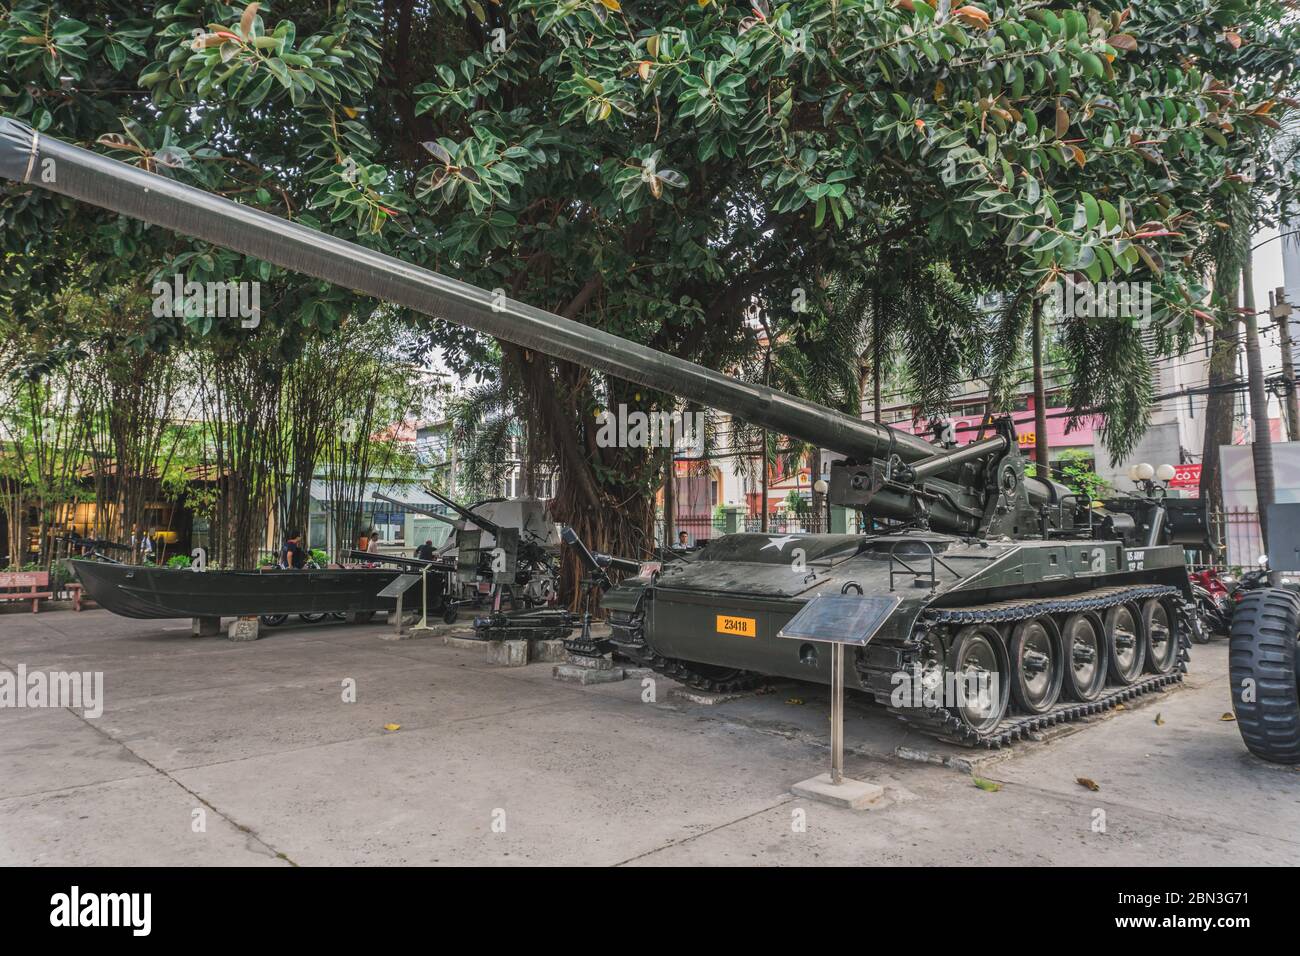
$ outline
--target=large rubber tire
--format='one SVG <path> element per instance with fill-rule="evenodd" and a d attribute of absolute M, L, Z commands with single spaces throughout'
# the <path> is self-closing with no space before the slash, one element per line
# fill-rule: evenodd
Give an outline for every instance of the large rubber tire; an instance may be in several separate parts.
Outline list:
<path fill-rule="evenodd" d="M 1270 762 L 1300 766 L 1300 651 L 1297 647 L 1297 635 L 1300 630 L 1300 597 L 1286 590 L 1269 588 L 1247 591 L 1235 607 L 1231 628 L 1229 666 L 1233 708 L 1243 740 L 1252 754 Z"/>

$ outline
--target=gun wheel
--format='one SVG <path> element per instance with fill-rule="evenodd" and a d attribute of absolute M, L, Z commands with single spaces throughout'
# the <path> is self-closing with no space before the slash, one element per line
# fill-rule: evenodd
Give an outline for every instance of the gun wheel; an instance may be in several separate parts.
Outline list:
<path fill-rule="evenodd" d="M 1064 678 L 1062 639 L 1054 622 L 1048 616 L 1018 623 L 1012 632 L 1009 648 L 1012 675 L 1011 692 L 1016 706 L 1027 714 L 1042 714 L 1051 709 L 1059 698 Z"/>
<path fill-rule="evenodd" d="M 1133 683 L 1141 674 L 1145 663 L 1146 643 L 1141 627 L 1141 614 L 1134 605 L 1126 603 L 1112 608 L 1106 613 L 1104 621 L 1107 645 L 1107 668 L 1110 679 L 1114 683 L 1123 686 Z"/>
<path fill-rule="evenodd" d="M 1061 630 L 1065 654 L 1064 689 L 1070 698 L 1078 701 L 1087 702 L 1097 699 L 1105 686 L 1107 674 L 1107 643 L 1104 638 L 1104 625 L 1097 615 L 1090 613 L 1077 613 L 1069 616 Z"/>
<path fill-rule="evenodd" d="M 1002 720 L 1009 702 L 1010 670 L 1006 647 L 999 631 L 989 626 L 975 625 L 962 628 L 954 637 L 948 653 L 947 668 L 955 677 L 953 690 L 956 696 L 952 710 L 959 720 L 975 735 L 982 736 L 992 732 Z"/>

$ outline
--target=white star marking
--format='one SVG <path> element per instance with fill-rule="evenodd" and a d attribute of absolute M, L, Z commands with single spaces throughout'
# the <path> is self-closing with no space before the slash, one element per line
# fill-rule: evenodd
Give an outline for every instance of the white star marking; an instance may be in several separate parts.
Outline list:
<path fill-rule="evenodd" d="M 765 550 L 770 547 L 778 549 L 778 553 L 782 553 L 785 545 L 793 541 L 799 540 L 799 537 L 795 535 L 788 535 L 783 537 L 777 537 L 769 538 L 769 542 L 759 550 Z"/>

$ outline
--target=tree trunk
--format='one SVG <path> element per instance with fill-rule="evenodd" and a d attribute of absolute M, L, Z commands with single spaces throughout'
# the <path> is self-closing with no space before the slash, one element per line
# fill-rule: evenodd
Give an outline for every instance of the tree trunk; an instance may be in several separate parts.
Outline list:
<path fill-rule="evenodd" d="M 1211 514 L 1223 512 L 1223 501 L 1219 447 L 1232 443 L 1233 410 L 1236 396 L 1231 387 L 1238 381 L 1236 367 L 1238 343 L 1237 319 L 1230 315 L 1215 325 L 1211 347 L 1208 380 L 1209 393 L 1205 411 L 1205 426 L 1199 495 L 1206 500 Z M 1233 288 L 1228 301 L 1235 301 L 1237 291 Z"/>
<path fill-rule="evenodd" d="M 881 340 L 883 333 L 883 324 L 881 294 L 877 289 L 873 311 L 872 356 L 873 419 L 877 424 L 882 422 L 882 410 L 883 344 Z"/>
<path fill-rule="evenodd" d="M 1043 355 L 1044 343 L 1041 298 L 1035 297 L 1031 307 L 1032 344 L 1033 358 L 1033 391 L 1035 410 L 1035 448 L 1036 476 L 1044 480 L 1050 480 L 1051 476 L 1047 427 L 1047 409 Z"/>

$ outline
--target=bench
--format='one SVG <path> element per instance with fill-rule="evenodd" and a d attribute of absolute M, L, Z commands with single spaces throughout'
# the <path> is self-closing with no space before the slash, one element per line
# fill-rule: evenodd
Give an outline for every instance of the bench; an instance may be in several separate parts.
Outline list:
<path fill-rule="evenodd" d="M 75 582 L 70 582 L 64 586 L 71 596 L 74 611 L 79 612 L 83 610 L 83 602 L 92 607 L 97 606 L 93 600 L 84 596 L 84 588 L 82 584 Z"/>
<path fill-rule="evenodd" d="M 39 599 L 52 599 L 53 595 L 49 590 L 49 572 L 0 572 L 0 601 L 31 601 L 33 614 L 39 612 Z"/>

